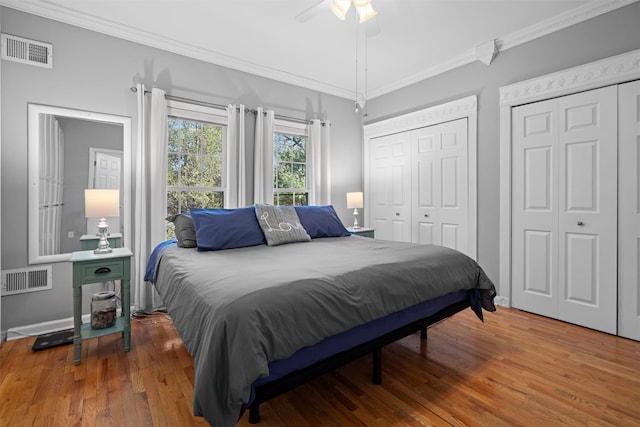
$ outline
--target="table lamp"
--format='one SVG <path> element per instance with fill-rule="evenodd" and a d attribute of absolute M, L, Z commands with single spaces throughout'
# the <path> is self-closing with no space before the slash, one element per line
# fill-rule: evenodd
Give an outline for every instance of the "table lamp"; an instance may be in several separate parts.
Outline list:
<path fill-rule="evenodd" d="M 356 230 L 357 229 L 362 228 L 358 224 L 358 219 L 357 221 L 358 213 L 358 209 L 363 207 L 363 192 L 347 192 L 347 209 L 354 209 L 353 213 L 354 215 L 354 223 L 352 229 Z"/>
<path fill-rule="evenodd" d="M 98 246 L 94 251 L 95 254 L 104 254 L 112 252 L 107 238 L 109 234 L 108 229 L 108 225 L 106 221 L 106 217 L 112 217 L 119 216 L 120 208 L 119 189 L 85 189 L 85 216 L 88 218 L 100 218 L 97 225 L 99 238 Z"/>

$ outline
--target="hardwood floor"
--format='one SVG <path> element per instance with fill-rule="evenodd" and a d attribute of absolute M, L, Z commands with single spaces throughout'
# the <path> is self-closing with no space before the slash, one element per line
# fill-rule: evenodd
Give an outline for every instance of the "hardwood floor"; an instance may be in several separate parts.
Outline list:
<path fill-rule="evenodd" d="M 640 425 L 640 343 L 511 309 L 499 308 L 497 313 L 487 313 L 483 325 L 469 309 L 430 328 L 427 342 L 413 335 L 383 349 L 383 384 L 377 387 L 370 382 L 371 357 L 365 357 L 262 405 L 262 426 L 403 426 L 436 425 L 503 426 Z M 121 337 L 116 334 L 84 342 L 81 365 L 73 366 L 73 349 L 71 345 L 35 352 L 30 349 L 36 338 L 27 338 L 3 343 L 0 352 L 0 426 L 207 426 L 203 419 L 192 416 L 193 364 L 169 318 L 160 314 L 151 318 L 132 322 L 132 350 L 125 354 Z M 246 413 L 238 425 L 249 425 Z"/>

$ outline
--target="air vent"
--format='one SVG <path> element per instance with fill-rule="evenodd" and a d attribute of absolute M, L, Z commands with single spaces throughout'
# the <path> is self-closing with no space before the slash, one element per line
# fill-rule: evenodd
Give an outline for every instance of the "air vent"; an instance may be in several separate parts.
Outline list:
<path fill-rule="evenodd" d="M 43 266 L 45 267 L 15 269 L 2 271 L 2 282 L 1 295 L 4 296 L 43 290 L 52 289 L 52 266 Z"/>
<path fill-rule="evenodd" d="M 52 62 L 53 58 L 52 53 L 53 46 L 50 44 L 22 38 L 6 34 L 1 34 L 1 41 L 2 45 L 1 54 L 2 59 L 48 68 L 52 68 Z"/>

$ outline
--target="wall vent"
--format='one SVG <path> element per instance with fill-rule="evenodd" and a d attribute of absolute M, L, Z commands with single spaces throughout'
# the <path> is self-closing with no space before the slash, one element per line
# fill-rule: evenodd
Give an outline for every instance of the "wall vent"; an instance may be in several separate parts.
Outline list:
<path fill-rule="evenodd" d="M 15 269 L 2 271 L 2 283 L 1 296 L 11 295 L 43 290 L 52 289 L 52 266 L 40 267 L 34 267 L 19 269 Z"/>
<path fill-rule="evenodd" d="M 16 62 L 49 68 L 53 68 L 53 58 L 52 54 L 53 46 L 50 44 L 31 40 L 7 34 L 1 34 L 1 58 Z"/>

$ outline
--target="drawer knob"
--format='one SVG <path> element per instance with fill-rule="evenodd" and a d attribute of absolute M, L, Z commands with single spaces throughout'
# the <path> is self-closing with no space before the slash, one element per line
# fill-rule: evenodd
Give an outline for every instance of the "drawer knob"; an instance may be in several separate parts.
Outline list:
<path fill-rule="evenodd" d="M 111 272 L 111 269 L 107 267 L 101 267 L 97 269 L 96 269 L 94 273 L 95 274 L 97 275 L 102 274 L 106 274 Z"/>

